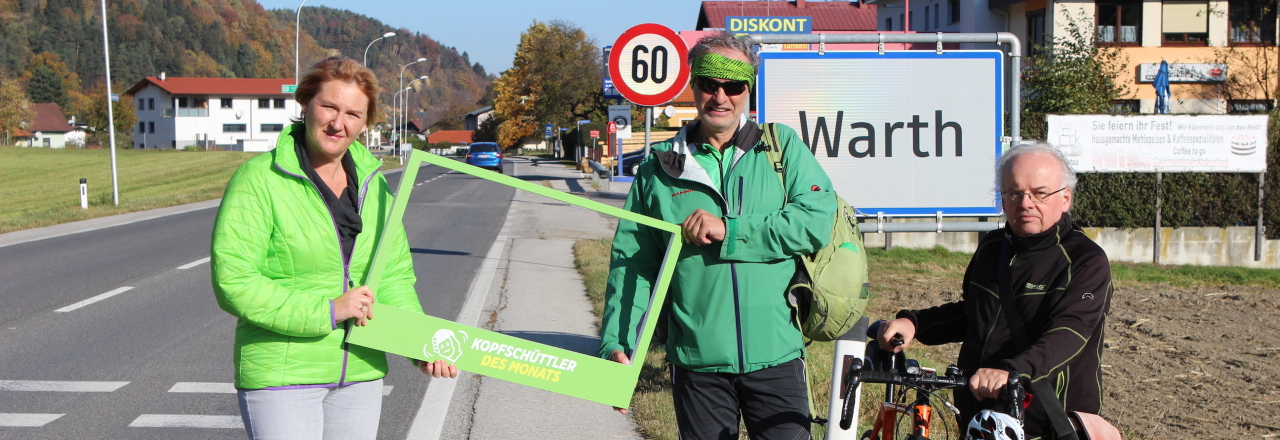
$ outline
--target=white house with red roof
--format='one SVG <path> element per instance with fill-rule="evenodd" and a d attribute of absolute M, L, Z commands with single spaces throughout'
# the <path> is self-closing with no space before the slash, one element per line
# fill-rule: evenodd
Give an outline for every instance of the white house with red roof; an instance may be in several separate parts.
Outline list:
<path fill-rule="evenodd" d="M 37 103 L 30 106 L 36 117 L 26 129 L 32 136 L 26 141 L 28 146 L 34 147 L 57 148 L 65 148 L 67 141 L 67 135 L 75 130 L 69 123 L 60 107 L 54 103 Z"/>
<path fill-rule="evenodd" d="M 241 151 L 267 151 L 273 148 L 280 132 L 291 123 L 290 119 L 299 116 L 300 110 L 291 93 L 282 92 L 282 86 L 295 84 L 293 79 L 177 78 L 161 74 L 157 77 L 147 77 L 128 90 L 136 109 L 138 123 L 134 133 L 134 143 L 138 148 L 157 149 L 174 149 L 197 146 L 207 149 Z"/>

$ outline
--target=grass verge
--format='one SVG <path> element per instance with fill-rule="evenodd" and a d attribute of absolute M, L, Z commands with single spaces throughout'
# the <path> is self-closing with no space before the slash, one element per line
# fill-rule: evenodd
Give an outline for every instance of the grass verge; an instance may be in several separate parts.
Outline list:
<path fill-rule="evenodd" d="M 0 206 L 6 207 L 0 215 L 0 233 L 39 227 L 92 218 L 197 202 L 221 197 L 227 182 L 237 167 L 257 153 L 164 151 L 150 150 L 118 150 L 116 156 L 120 201 L 118 206 L 113 204 L 110 150 L 25 148 L 1 147 L 0 152 L 0 180 L 6 183 L 0 187 Z M 87 178 L 89 209 L 80 208 L 79 183 L 80 178 Z"/>
<path fill-rule="evenodd" d="M 873 320 L 891 318 L 906 298 L 916 297 L 921 287 L 943 286 L 957 291 L 949 292 L 951 300 L 959 300 L 959 285 L 971 255 L 937 247 L 929 249 L 869 249 L 873 298 L 865 314 Z M 1149 264 L 1113 263 L 1113 278 L 1118 285 L 1153 285 L 1163 283 L 1175 285 L 1230 285 L 1280 287 L 1280 271 L 1232 267 L 1164 266 Z M 647 439 L 678 439 L 669 386 L 669 376 L 663 347 L 654 343 L 646 359 L 631 407 L 632 416 Z M 574 247 L 576 265 L 583 277 L 598 318 L 601 312 L 609 261 L 610 239 L 580 240 Z M 809 346 L 807 356 L 809 375 L 818 416 L 826 417 L 834 344 L 815 342 Z M 942 369 L 954 361 L 957 344 L 932 347 L 915 344 L 908 355 L 920 361 L 922 366 Z M 883 400 L 884 386 L 862 386 L 858 431 L 871 428 L 879 402 Z M 948 428 L 935 432 L 934 439 L 956 439 L 960 429 L 948 420 Z M 825 438 L 823 427 L 814 426 L 813 437 Z M 940 405 L 936 414 L 943 414 Z"/>

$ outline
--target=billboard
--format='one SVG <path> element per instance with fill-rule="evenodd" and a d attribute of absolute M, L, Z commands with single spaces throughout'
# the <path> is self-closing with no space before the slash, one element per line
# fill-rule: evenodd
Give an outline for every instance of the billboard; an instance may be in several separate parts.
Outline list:
<path fill-rule="evenodd" d="M 1048 115 L 1048 141 L 1061 149 L 1076 172 L 1264 172 L 1266 167 L 1268 115 L 1150 115 L 1128 116 L 1098 115 Z"/>
<path fill-rule="evenodd" d="M 794 129 L 828 173 L 837 192 L 864 214 L 911 215 L 999 215 L 993 194 L 994 164 L 1000 155 L 1004 121 L 1003 52 L 995 51 L 896 51 L 807 52 L 763 52 L 756 107 L 760 121 L 782 123 Z"/>

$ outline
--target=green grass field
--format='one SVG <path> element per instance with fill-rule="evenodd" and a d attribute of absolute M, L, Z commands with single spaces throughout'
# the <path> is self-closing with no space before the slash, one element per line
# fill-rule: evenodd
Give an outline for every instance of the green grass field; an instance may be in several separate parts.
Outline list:
<path fill-rule="evenodd" d="M 33 228 L 99 217 L 166 207 L 220 198 L 230 177 L 240 164 L 259 153 L 217 152 L 195 152 L 164 150 L 116 150 L 120 204 L 113 205 L 110 154 L 108 150 L 0 147 L 0 203 L 0 233 Z M 87 210 L 80 208 L 79 183 L 80 178 L 87 178 L 89 206 Z M 399 167 L 393 159 L 384 163 L 384 169 Z"/>

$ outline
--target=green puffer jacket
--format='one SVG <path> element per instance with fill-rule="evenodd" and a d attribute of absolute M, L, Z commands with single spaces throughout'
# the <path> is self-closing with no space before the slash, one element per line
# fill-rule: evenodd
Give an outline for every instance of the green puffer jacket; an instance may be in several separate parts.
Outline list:
<path fill-rule="evenodd" d="M 386 224 L 393 198 L 388 183 L 379 170 L 381 163 L 357 142 L 348 149 L 356 166 L 359 208 L 364 230 L 356 237 L 350 267 L 344 267 L 335 223 L 315 184 L 304 176 L 294 145 L 306 138 L 303 124 L 293 124 L 280 135 L 275 149 L 243 163 L 229 181 L 212 233 L 211 262 L 213 288 L 220 308 L 238 318 L 235 339 L 235 386 L 243 390 L 294 385 L 345 383 L 380 379 L 388 372 L 384 352 L 343 343 L 348 323 L 334 323 L 331 301 L 348 289 L 362 284 L 379 235 L 388 228 L 387 265 L 376 302 L 418 312 L 422 310 L 414 288 L 415 279 L 404 224 Z"/>
<path fill-rule="evenodd" d="M 709 172 L 701 167 L 686 142 L 689 126 L 670 141 L 654 146 L 655 153 L 642 164 L 626 201 L 627 210 L 678 224 L 699 208 L 726 220 L 726 240 L 706 246 L 684 245 L 668 292 L 671 303 L 668 329 L 667 360 L 690 371 L 713 373 L 748 373 L 802 357 L 804 348 L 800 331 L 794 325 L 784 292 L 797 267 L 792 257 L 821 249 L 830 238 L 836 203 L 829 178 L 793 130 L 779 125 L 779 140 L 788 144 L 784 151 L 786 193 L 760 141 L 761 131 L 753 122 L 744 121 L 735 136 L 734 161 L 724 178 L 725 195 L 719 192 L 718 171 Z M 630 355 L 670 236 L 669 233 L 621 220 L 614 238 L 602 326 L 601 356 L 607 358 L 614 349 Z"/>

